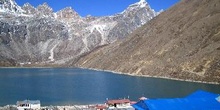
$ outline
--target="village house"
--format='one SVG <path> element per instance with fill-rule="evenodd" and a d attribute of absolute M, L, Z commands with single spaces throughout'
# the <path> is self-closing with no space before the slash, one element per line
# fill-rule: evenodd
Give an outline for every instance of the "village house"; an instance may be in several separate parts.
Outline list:
<path fill-rule="evenodd" d="M 131 105 L 131 101 L 128 99 L 120 99 L 118 100 L 107 100 L 106 103 L 108 107 L 108 109 L 111 109 L 109 110 L 114 109 L 124 109 L 129 110 L 127 109 L 131 110 L 135 110 L 134 109 Z"/>
<path fill-rule="evenodd" d="M 17 101 L 17 109 L 20 110 L 31 110 L 29 109 L 34 110 L 40 110 L 41 106 L 41 105 L 39 100 L 34 101 L 30 100 L 25 100 L 23 101 Z"/>

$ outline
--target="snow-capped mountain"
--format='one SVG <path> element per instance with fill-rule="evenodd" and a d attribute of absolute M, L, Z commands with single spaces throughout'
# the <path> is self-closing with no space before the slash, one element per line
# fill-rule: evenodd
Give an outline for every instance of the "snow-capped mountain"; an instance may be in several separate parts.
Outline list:
<path fill-rule="evenodd" d="M 36 12 L 37 14 L 37 9 L 30 4 L 31 3 L 27 3 L 23 5 L 22 9 L 25 11 L 24 14 L 31 15 L 35 14 Z"/>
<path fill-rule="evenodd" d="M 14 0 L 2 0 L 0 3 L 0 43 L 0 59 L 11 59 L 18 63 L 29 62 L 37 64 L 42 63 L 64 64 L 77 58 L 101 46 L 109 44 L 124 38 L 131 33 L 136 29 L 146 23 L 158 14 L 158 13 L 151 9 L 145 0 L 140 0 L 140 2 L 135 3 L 131 5 L 126 9 L 122 12 L 111 16 L 97 17 L 89 16 L 85 17 L 81 17 L 75 10 L 70 7 L 65 8 L 57 12 L 53 12 L 53 9 L 47 5 L 47 3 L 40 5 L 36 8 L 31 5 L 32 4 L 27 3 L 22 7 L 17 5 Z"/>
<path fill-rule="evenodd" d="M 1 0 L 0 3 L 0 12 L 15 13 L 23 13 L 24 12 L 21 8 L 21 7 L 17 5 L 17 3 L 13 0 Z"/>

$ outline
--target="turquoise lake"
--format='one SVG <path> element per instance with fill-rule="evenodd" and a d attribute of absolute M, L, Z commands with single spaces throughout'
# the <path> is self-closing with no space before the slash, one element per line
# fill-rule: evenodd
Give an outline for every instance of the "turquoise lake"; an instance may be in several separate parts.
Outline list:
<path fill-rule="evenodd" d="M 114 74 L 110 72 L 97 71 L 84 69 L 74 68 L 0 68 L 0 106 L 11 104 L 15 105 L 17 101 L 28 99 L 33 100 L 40 100 L 42 106 L 49 105 L 61 105 L 84 104 L 96 104 L 105 102 L 106 98 L 111 99 L 128 98 L 128 97 L 132 100 L 137 101 L 139 97 L 144 96 L 148 98 L 165 98 L 184 97 L 197 90 L 205 90 L 211 92 L 220 94 L 220 85 L 207 84 L 187 82 L 162 79 L 141 77 L 131 76 L 126 75 Z"/>

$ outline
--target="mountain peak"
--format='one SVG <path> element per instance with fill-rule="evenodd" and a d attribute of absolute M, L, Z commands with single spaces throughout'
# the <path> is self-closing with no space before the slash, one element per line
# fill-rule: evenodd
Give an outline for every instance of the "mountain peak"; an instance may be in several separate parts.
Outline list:
<path fill-rule="evenodd" d="M 73 7 L 67 7 L 63 9 L 57 12 L 56 11 L 57 17 L 57 18 L 62 19 L 69 19 L 74 20 L 80 18 L 79 14 L 73 9 L 71 8 Z M 73 19 L 74 18 L 76 19 Z"/>
<path fill-rule="evenodd" d="M 148 10 L 148 14 L 149 13 L 155 13 L 155 17 L 157 15 L 155 11 L 152 9 L 151 8 L 145 0 L 140 0 L 140 1 L 130 5 L 129 6 L 127 9 L 120 13 L 120 14 L 124 14 L 128 13 L 126 14 L 133 13 L 134 13 L 138 11 L 143 9 L 144 8 Z M 150 14 L 152 15 L 154 14 Z"/>
<path fill-rule="evenodd" d="M 149 4 L 144 0 L 140 0 L 140 1 L 130 5 L 129 7 L 136 7 L 143 8 L 147 6 Z"/>
<path fill-rule="evenodd" d="M 28 6 L 34 7 L 28 2 L 24 4 L 23 7 L 30 7 Z"/>
<path fill-rule="evenodd" d="M 138 3 L 140 7 L 145 7 L 147 4 L 148 3 L 144 0 L 140 0 Z"/>
<path fill-rule="evenodd" d="M 35 14 L 36 13 L 36 9 L 29 3 L 25 3 L 22 8 L 22 9 L 26 11 L 25 14 Z"/>
<path fill-rule="evenodd" d="M 43 4 L 38 6 L 37 9 L 43 9 L 41 8 L 47 9 L 51 11 L 53 11 L 53 10 L 45 1 Z"/>
<path fill-rule="evenodd" d="M 17 5 L 17 3 L 13 0 L 1 0 L 0 3 L 0 12 L 5 12 L 16 13 L 20 13 L 24 12 L 21 8 L 21 7 Z"/>
<path fill-rule="evenodd" d="M 146 3 L 146 0 L 140 0 L 139 3 Z"/>
<path fill-rule="evenodd" d="M 44 3 L 43 4 L 38 6 L 37 8 L 38 14 L 43 15 L 45 17 L 53 17 L 53 10 L 46 2 Z"/>

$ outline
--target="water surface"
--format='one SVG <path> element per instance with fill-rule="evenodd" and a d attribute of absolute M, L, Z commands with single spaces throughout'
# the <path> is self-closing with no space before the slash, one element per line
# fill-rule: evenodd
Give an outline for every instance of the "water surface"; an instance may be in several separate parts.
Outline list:
<path fill-rule="evenodd" d="M 141 77 L 129 76 L 125 75 L 113 74 L 110 72 L 97 71 L 84 69 L 74 68 L 0 68 L 0 107 L 9 104 L 16 104 L 16 101 L 28 99 L 33 100 L 40 100 L 42 105 L 58 105 L 81 104 L 90 104 L 105 103 L 106 98 L 111 99 L 126 98 L 128 97 L 132 100 L 138 100 L 139 97 L 144 96 L 150 98 L 162 98 L 183 97 L 197 90 L 204 90 L 216 93 L 220 93 L 220 85 L 205 84 L 188 82 L 178 81 L 163 79 Z"/>

